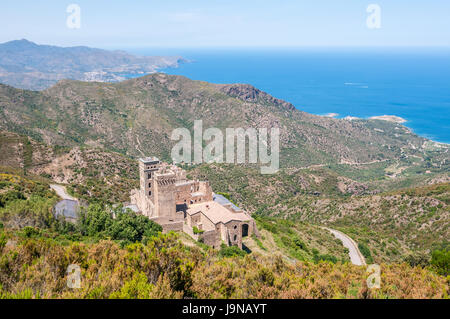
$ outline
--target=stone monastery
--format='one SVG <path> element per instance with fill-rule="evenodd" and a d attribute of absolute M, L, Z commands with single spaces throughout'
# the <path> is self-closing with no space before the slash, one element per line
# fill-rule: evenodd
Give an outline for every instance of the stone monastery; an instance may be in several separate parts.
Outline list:
<path fill-rule="evenodd" d="M 133 190 L 131 194 L 131 208 L 161 225 L 164 232 L 171 231 L 183 231 L 196 240 L 200 240 L 214 248 L 220 248 L 222 243 L 230 246 L 235 245 L 242 249 L 242 238 L 253 234 L 259 235 L 255 222 L 250 214 L 237 207 L 224 197 L 213 193 L 208 181 L 188 180 L 185 171 L 179 167 L 162 162 L 157 157 L 139 158 L 140 188 Z"/>

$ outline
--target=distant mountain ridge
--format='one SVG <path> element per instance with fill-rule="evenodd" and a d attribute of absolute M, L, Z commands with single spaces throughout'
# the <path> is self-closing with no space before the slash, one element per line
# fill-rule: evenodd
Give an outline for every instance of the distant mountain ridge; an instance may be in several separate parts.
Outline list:
<path fill-rule="evenodd" d="M 83 46 L 69 47 L 62 47 L 47 45 L 41 45 L 22 39 L 0 44 L 0 82 L 22 89 L 39 90 L 46 89 L 62 79 L 69 79 L 85 81 L 112 82 L 120 81 L 125 79 L 124 75 L 142 75 L 155 72 L 159 69 L 169 67 L 176 67 L 179 63 L 185 61 L 179 56 L 135 56 L 123 51 L 111 51 Z"/>

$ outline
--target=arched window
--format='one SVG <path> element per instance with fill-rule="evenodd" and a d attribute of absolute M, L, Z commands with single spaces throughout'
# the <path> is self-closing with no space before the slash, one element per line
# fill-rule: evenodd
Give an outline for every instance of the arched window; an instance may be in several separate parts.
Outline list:
<path fill-rule="evenodd" d="M 242 237 L 248 236 L 249 230 L 249 225 L 247 224 L 243 224 L 242 227 Z"/>

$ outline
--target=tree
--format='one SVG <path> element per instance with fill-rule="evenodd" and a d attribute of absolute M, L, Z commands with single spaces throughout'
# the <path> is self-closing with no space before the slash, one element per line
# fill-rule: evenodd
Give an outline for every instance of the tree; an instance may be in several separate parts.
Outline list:
<path fill-rule="evenodd" d="M 437 272 L 439 274 L 444 276 L 448 276 L 450 273 L 450 250 L 446 250 L 445 249 L 441 250 L 437 250 L 433 251 L 432 255 L 431 262 L 430 262 L 432 266 Z"/>

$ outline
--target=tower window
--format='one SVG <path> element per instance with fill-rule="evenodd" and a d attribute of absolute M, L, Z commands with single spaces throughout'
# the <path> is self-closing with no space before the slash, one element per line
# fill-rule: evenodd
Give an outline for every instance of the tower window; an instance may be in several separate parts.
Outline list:
<path fill-rule="evenodd" d="M 151 191 L 149 191 L 149 196 L 151 196 Z"/>

